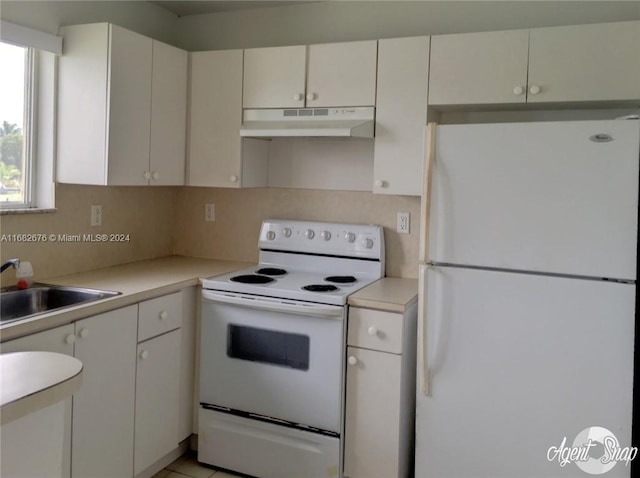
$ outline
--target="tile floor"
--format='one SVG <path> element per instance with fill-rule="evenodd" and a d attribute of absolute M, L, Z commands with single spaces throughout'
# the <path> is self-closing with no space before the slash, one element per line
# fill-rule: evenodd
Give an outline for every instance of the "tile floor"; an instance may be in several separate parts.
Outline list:
<path fill-rule="evenodd" d="M 153 476 L 152 478 L 241 478 L 240 476 L 201 465 L 197 461 L 195 452 L 189 450 L 187 453 L 175 461 Z"/>

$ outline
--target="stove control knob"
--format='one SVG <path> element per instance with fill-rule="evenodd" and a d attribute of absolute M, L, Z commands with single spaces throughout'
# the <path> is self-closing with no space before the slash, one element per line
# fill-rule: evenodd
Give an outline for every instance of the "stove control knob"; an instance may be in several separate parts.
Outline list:
<path fill-rule="evenodd" d="M 271 241 L 275 239 L 276 237 L 276 233 L 273 231 L 268 231 L 266 235 L 267 239 L 267 240 Z"/>
<path fill-rule="evenodd" d="M 374 243 L 372 239 L 368 238 L 364 239 L 363 238 L 362 244 L 365 248 L 370 249 L 372 248 Z"/>
<path fill-rule="evenodd" d="M 315 232 L 311 229 L 307 229 L 305 233 L 305 237 L 307 237 L 309 239 L 313 239 L 315 235 Z"/>
<path fill-rule="evenodd" d="M 325 230 L 321 232 L 320 236 L 323 240 L 328 241 L 331 239 L 331 232 L 326 230 Z"/>
<path fill-rule="evenodd" d="M 288 238 L 292 236 L 292 230 L 289 228 L 284 228 L 282 232 L 285 237 Z"/>
<path fill-rule="evenodd" d="M 356 235 L 354 233 L 350 232 L 349 232 L 345 234 L 345 241 L 346 239 L 349 243 L 353 243 L 356 239 Z"/>

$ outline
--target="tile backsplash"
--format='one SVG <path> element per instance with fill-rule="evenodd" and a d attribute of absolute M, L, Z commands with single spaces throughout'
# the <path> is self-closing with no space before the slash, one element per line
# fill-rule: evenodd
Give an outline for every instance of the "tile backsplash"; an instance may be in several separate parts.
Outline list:
<path fill-rule="evenodd" d="M 56 184 L 56 213 L 0 215 L 0 234 L 6 238 L 0 245 L 2 262 L 15 257 L 33 263 L 36 280 L 174 254 L 227 260 L 256 261 L 258 256 L 257 241 L 261 221 L 265 218 L 273 218 L 380 224 L 385 228 L 387 276 L 417 278 L 417 259 L 420 199 L 415 197 L 373 195 L 367 192 L 268 188 L 262 189 L 222 189 L 181 187 L 109 187 Z M 412 224 L 410 234 L 395 233 L 397 211 L 410 212 Z M 102 205 L 102 226 L 90 226 L 91 205 Z M 120 234 L 120 241 L 90 242 L 84 235 Z M 215 203 L 215 222 L 204 222 L 204 203 Z M 9 239 L 18 235 L 47 235 L 47 241 L 15 241 Z M 2 276 L 2 285 L 15 284 L 15 273 L 8 269 Z M 53 234 L 55 241 L 49 239 Z"/>
<path fill-rule="evenodd" d="M 256 261 L 258 257 L 257 242 L 261 221 L 266 218 L 292 219 L 335 222 L 380 224 L 384 226 L 386 247 L 386 271 L 388 276 L 417 278 L 420 201 L 418 197 L 375 195 L 369 192 L 287 189 L 272 188 L 260 189 L 217 189 L 188 187 L 180 189 L 178 197 L 174 250 L 176 254 L 231 260 Z M 409 234 L 396 234 L 396 215 L 398 211 L 409 212 L 411 219 L 411 229 Z M 206 203 L 215 203 L 215 222 L 204 222 L 204 208 Z"/>
<path fill-rule="evenodd" d="M 56 184 L 56 211 L 51 213 L 21 214 L 0 215 L 0 233 L 5 239 L 1 245 L 2 261 L 15 257 L 32 263 L 36 281 L 52 277 L 172 254 L 175 208 L 178 189 L 167 187 L 105 187 Z M 84 234 L 122 234 L 129 239 L 116 242 L 89 242 Z M 91 205 L 102 205 L 102 226 L 90 226 Z M 19 234 L 36 236 L 45 235 L 48 239 L 30 242 L 8 240 Z M 15 284 L 15 274 L 8 270 L 2 274 L 2 285 Z M 62 239 L 71 236 L 67 242 Z M 80 234 L 79 241 L 74 240 Z M 55 237 L 55 241 L 48 238 Z"/>

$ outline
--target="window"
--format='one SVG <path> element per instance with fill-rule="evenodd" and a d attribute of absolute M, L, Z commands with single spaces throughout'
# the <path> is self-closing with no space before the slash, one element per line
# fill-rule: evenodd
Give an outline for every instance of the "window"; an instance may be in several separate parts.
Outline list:
<path fill-rule="evenodd" d="M 0 42 L 0 65 L 3 73 L 0 77 L 0 207 L 13 208 L 28 207 L 32 205 L 32 179 L 33 175 L 32 146 L 34 134 L 33 126 L 34 96 L 34 49 L 27 48 Z"/>

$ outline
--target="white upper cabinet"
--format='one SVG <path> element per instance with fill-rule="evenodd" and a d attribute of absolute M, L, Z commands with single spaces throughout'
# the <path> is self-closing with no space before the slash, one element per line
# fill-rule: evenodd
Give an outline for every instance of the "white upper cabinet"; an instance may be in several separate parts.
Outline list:
<path fill-rule="evenodd" d="M 242 122 L 242 92 L 243 50 L 226 50 L 222 51 L 194 52 L 190 54 L 189 142 L 187 185 L 206 187 L 263 187 L 267 186 L 268 150 L 268 141 L 264 141 L 240 137 L 240 129 Z"/>
<path fill-rule="evenodd" d="M 248 49 L 244 50 L 244 85 L 243 108 L 265 108 L 298 107 L 304 106 L 306 69 L 306 46 L 289 46 L 285 47 L 277 47 Z"/>
<path fill-rule="evenodd" d="M 106 89 L 91 85 L 95 92 L 106 97 L 108 109 L 99 113 L 106 116 L 107 126 L 106 131 L 107 150 L 95 158 L 84 158 L 85 161 L 99 161 L 104 158 L 102 167 L 106 172 L 107 184 L 122 185 L 132 185 L 147 184 L 143 173 L 148 172 L 151 99 L 150 90 L 152 71 L 152 40 L 136 33 L 111 25 L 109 36 L 109 56 L 94 59 L 108 64 L 108 77 L 103 80 L 106 84 Z M 73 141 L 78 142 L 83 130 L 77 130 Z M 86 122 L 91 120 L 82 116 L 77 120 Z M 59 103 L 67 101 L 69 97 L 60 97 Z M 63 134 L 70 133 L 67 129 L 62 129 Z M 61 59 L 60 70 L 65 66 Z M 78 75 L 76 82 L 83 76 Z M 105 28 L 101 24 L 100 31 Z"/>
<path fill-rule="evenodd" d="M 464 104 L 526 103 L 527 58 L 529 35 L 527 30 L 456 34 L 433 36 L 431 40 L 431 56 L 429 86 L 429 105 Z"/>
<path fill-rule="evenodd" d="M 59 61 L 58 94 L 58 138 L 57 181 L 65 183 L 108 185 L 153 185 L 184 184 L 185 139 L 186 126 L 187 53 L 111 24 L 101 23 L 60 28 L 64 38 L 62 55 Z"/>
<path fill-rule="evenodd" d="M 640 97 L 640 62 L 638 56 L 640 41 L 640 21 L 556 27 L 511 31 L 471 33 L 436 36 L 432 38 L 429 105 L 485 104 L 636 100 Z"/>
<path fill-rule="evenodd" d="M 153 44 L 151 95 L 151 127 L 149 169 L 151 176 L 150 185 L 183 185 L 185 172 L 188 73 L 188 52 L 155 40 Z"/>
<path fill-rule="evenodd" d="M 421 196 L 423 182 L 422 175 L 424 156 L 424 133 L 427 120 L 427 92 L 429 72 L 429 37 L 417 37 L 379 40 L 376 119 L 376 133 L 374 147 L 374 176 L 373 193 Z"/>
<path fill-rule="evenodd" d="M 376 98 L 377 41 L 363 41 L 358 42 L 323 44 L 309 46 L 308 70 L 306 96 L 306 107 L 355 106 L 374 106 Z"/>
<path fill-rule="evenodd" d="M 531 29 L 530 33 L 529 72 L 529 83 L 528 102 L 621 100 L 640 99 L 640 21 Z"/>
<path fill-rule="evenodd" d="M 327 107 L 332 106 L 375 106 L 377 41 L 365 41 L 317 45 L 259 48 L 245 50 L 243 108 Z"/>

